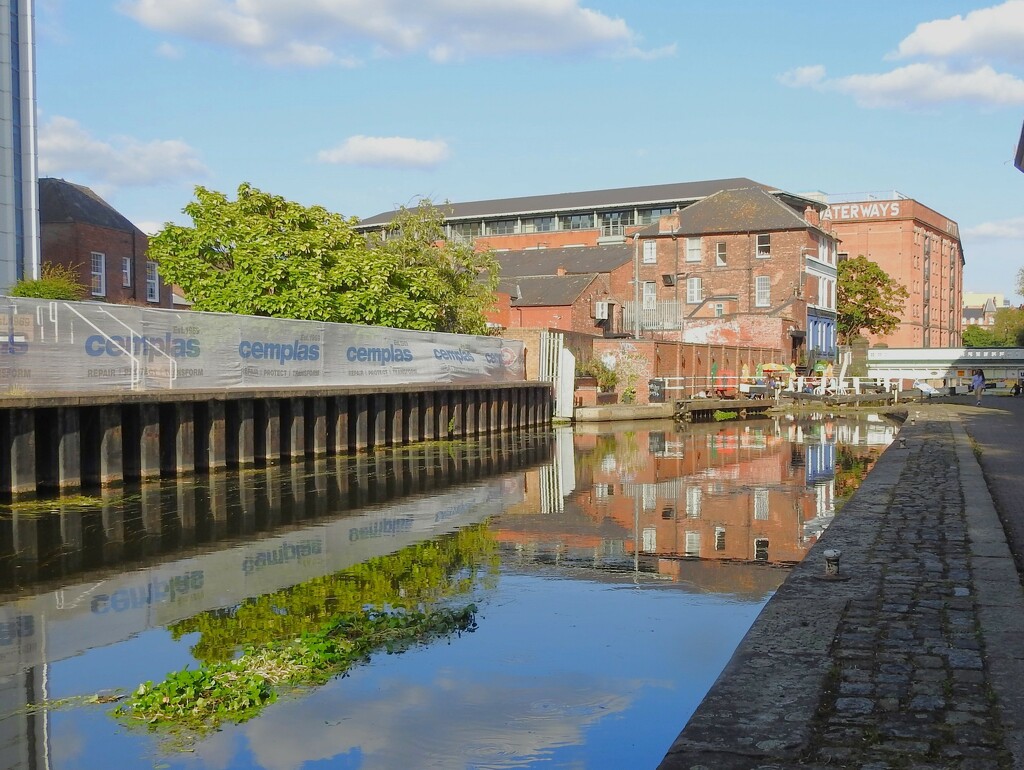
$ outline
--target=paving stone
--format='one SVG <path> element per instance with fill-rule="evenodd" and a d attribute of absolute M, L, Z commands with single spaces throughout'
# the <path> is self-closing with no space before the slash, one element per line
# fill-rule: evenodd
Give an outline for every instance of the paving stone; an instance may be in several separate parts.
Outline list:
<path fill-rule="evenodd" d="M 922 410 L 908 430 L 908 446 L 887 465 L 881 461 L 851 503 L 861 520 L 850 524 L 846 542 L 857 544 L 847 551 L 861 581 L 859 595 L 849 595 L 828 635 L 832 687 L 819 693 L 817 713 L 798 742 L 800 752 L 777 765 L 786 770 L 829 768 L 944 770 L 1024 770 L 1024 728 L 1016 723 L 1003 728 L 999 701 L 991 696 L 1005 683 L 1002 662 L 1012 625 L 1004 626 L 998 643 L 986 639 L 985 613 L 1004 606 L 983 580 L 993 581 L 988 547 L 980 557 L 973 556 L 979 523 L 975 494 L 982 481 L 977 464 L 955 411 L 937 405 L 935 412 Z M 999 484 L 988 483 L 994 497 L 1001 495 L 1006 510 L 1020 512 L 1006 527 L 1017 553 L 1024 555 L 1024 474 L 1020 470 L 1020 453 L 1000 450 L 1017 444 L 1024 431 L 1024 400 L 1010 400 L 1012 419 L 995 419 L 992 411 L 967 424 L 968 433 L 977 428 L 985 473 L 999 474 Z M 982 543 L 998 542 L 1002 529 L 993 514 L 986 522 Z M 770 768 L 775 757 L 751 758 L 743 768 Z M 714 720 L 707 728 L 714 736 L 730 728 Z M 1024 691 L 1024 673 L 1008 683 L 1017 690 Z M 1019 644 L 1012 654 L 1024 661 L 1024 651 Z M 682 763 L 661 770 L 683 770 Z M 975 561 L 986 559 L 980 571 Z M 737 735 L 747 726 L 736 725 Z"/>

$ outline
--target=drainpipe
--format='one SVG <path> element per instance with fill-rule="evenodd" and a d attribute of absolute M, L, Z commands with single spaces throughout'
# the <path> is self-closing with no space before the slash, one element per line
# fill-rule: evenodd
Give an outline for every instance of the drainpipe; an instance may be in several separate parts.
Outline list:
<path fill-rule="evenodd" d="M 638 232 L 633 234 L 634 252 L 634 339 L 640 339 L 640 302 L 639 269 Z"/>
<path fill-rule="evenodd" d="M 675 293 L 675 303 L 678 341 L 681 343 L 682 339 L 681 326 L 681 315 L 679 303 L 679 259 L 678 238 L 676 234 L 672 234 L 672 239 L 674 246 L 674 252 L 675 264 L 673 282 Z"/>

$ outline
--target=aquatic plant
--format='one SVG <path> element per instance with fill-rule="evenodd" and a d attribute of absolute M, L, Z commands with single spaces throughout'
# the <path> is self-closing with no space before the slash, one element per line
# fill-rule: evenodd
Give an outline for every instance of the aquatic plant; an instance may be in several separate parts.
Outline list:
<path fill-rule="evenodd" d="M 734 411 L 719 410 L 715 410 L 713 414 L 713 419 L 716 421 L 723 421 L 735 419 L 738 417 L 738 413 Z"/>
<path fill-rule="evenodd" d="M 248 649 L 238 659 L 174 672 L 158 683 L 148 681 L 142 684 L 114 711 L 115 715 L 130 722 L 140 722 L 156 727 L 164 724 L 174 730 L 204 734 L 227 721 L 239 723 L 250 719 L 275 700 L 281 686 L 313 686 L 321 684 L 366 660 L 375 652 L 397 653 L 434 639 L 473 631 L 476 627 L 476 606 L 471 604 L 461 609 L 444 608 L 425 611 L 375 609 L 337 615 L 320 630 L 288 641 Z"/>
<path fill-rule="evenodd" d="M 335 573 L 315 578 L 285 589 L 255 597 L 232 607 L 207 611 L 171 624 L 169 630 L 175 640 L 196 632 L 200 635 L 190 651 L 202 663 L 228 662 L 247 648 L 259 648 L 278 641 L 316 632 L 338 614 L 355 613 L 368 606 L 414 609 L 434 603 L 455 601 L 455 597 L 468 594 L 478 582 L 496 574 L 498 567 L 497 545 L 491 531 L 486 526 L 474 525 L 435 539 L 411 545 L 394 553 L 374 558 Z"/>

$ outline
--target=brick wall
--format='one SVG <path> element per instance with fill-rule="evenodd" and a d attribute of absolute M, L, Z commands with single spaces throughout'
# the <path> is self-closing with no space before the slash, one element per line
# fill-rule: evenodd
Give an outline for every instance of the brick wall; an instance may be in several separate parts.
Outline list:
<path fill-rule="evenodd" d="M 637 403 L 648 403 L 648 384 L 651 377 L 668 378 L 685 378 L 668 385 L 688 386 L 688 391 L 667 391 L 667 400 L 691 395 L 695 390 L 707 388 L 711 377 L 742 376 L 753 377 L 758 364 L 789 362 L 782 360 L 782 350 L 760 346 L 693 344 L 647 340 L 613 340 L 599 339 L 594 341 L 594 356 L 612 365 L 621 372 L 617 389 L 619 395 L 632 384 L 636 389 Z"/>
<path fill-rule="evenodd" d="M 634 382 L 637 393 L 637 403 L 648 403 L 648 383 L 652 377 L 687 378 L 687 383 L 697 388 L 694 378 L 700 378 L 699 387 L 706 387 L 706 380 L 714 374 L 721 376 L 730 371 L 734 376 L 753 376 L 758 364 L 773 363 L 789 364 L 789 360 L 783 358 L 783 349 L 767 347 L 763 345 L 695 344 L 651 340 L 613 339 L 563 331 L 565 347 L 571 351 L 578 361 L 595 358 L 623 366 L 617 391 L 620 395 L 628 385 L 626 371 L 635 376 Z M 519 340 L 524 343 L 525 349 L 527 379 L 538 379 L 540 340 L 540 334 L 547 329 L 507 329 L 501 336 L 506 339 Z M 668 399 L 692 394 L 692 387 L 690 392 L 668 391 Z"/>
<path fill-rule="evenodd" d="M 41 227 L 41 262 L 64 265 L 76 270 L 81 283 L 86 286 L 85 299 L 154 307 L 171 307 L 171 287 L 159 281 L 160 302 L 148 302 L 146 281 L 148 238 L 140 231 L 125 231 L 79 223 L 43 223 Z M 103 254 L 105 266 L 103 294 L 92 294 L 92 253 Z M 130 276 L 127 282 L 124 277 L 123 261 L 126 257 L 130 263 Z"/>
<path fill-rule="evenodd" d="M 684 317 L 714 317 L 716 310 L 715 301 L 727 303 L 726 312 L 753 313 L 771 313 L 805 294 L 806 288 L 801 283 L 803 268 L 802 249 L 818 249 L 807 229 L 771 233 L 771 255 L 763 259 L 756 256 L 756 233 L 709 235 L 700 237 L 700 259 L 694 259 L 696 252 L 687 252 L 687 238 L 656 237 L 656 263 L 644 263 L 642 255 L 637 270 L 640 282 L 654 282 L 658 301 L 673 301 L 677 299 L 685 303 Z M 756 291 L 757 277 L 768 277 L 770 289 L 767 305 L 758 305 Z M 687 283 L 690 278 L 700 278 L 702 302 L 688 302 Z M 803 328 L 806 311 L 804 304 L 804 314 L 794 313 Z M 677 277 L 675 286 L 665 280 L 664 276 Z M 724 244 L 724 259 L 720 260 L 719 243 Z M 627 282 L 632 280 L 632 265 L 627 276 L 623 276 Z M 639 246 L 643 254 L 643 240 Z"/>

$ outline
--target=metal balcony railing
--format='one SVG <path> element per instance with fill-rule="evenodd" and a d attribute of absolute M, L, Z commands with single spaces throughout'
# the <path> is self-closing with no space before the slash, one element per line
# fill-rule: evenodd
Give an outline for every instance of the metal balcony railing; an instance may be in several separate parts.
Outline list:
<path fill-rule="evenodd" d="M 652 331 L 677 330 L 682 328 L 683 320 L 687 311 L 685 303 L 681 301 L 661 301 L 653 303 L 640 302 L 639 317 L 639 327 L 641 331 L 647 330 Z M 632 331 L 636 329 L 637 315 L 637 302 L 626 302 L 623 308 L 623 331 Z"/>

